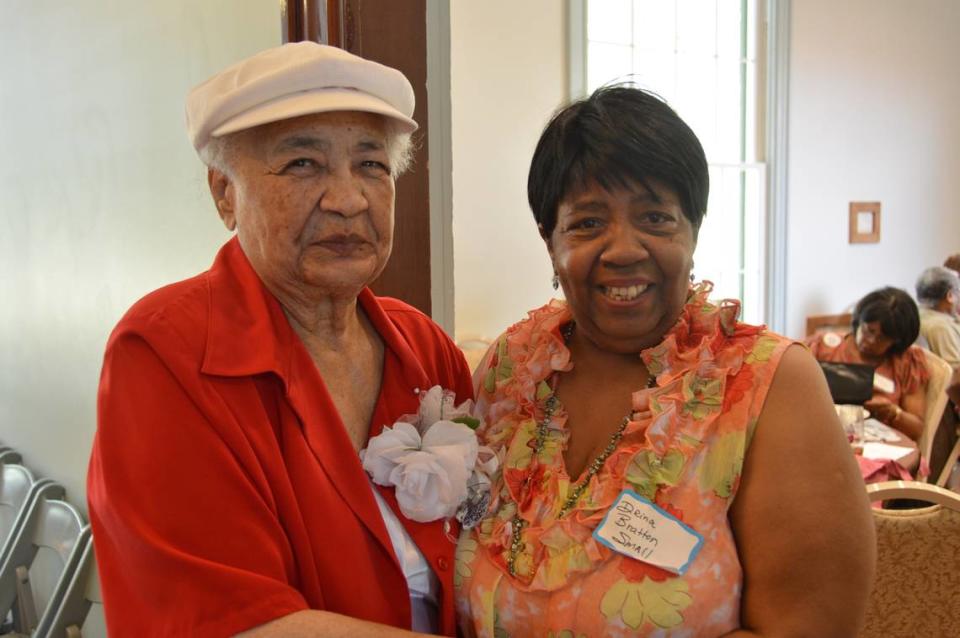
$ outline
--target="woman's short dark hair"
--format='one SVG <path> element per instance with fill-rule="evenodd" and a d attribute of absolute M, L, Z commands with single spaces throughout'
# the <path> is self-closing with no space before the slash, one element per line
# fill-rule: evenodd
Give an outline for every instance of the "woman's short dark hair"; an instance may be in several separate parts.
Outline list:
<path fill-rule="evenodd" d="M 590 96 L 566 106 L 554 115 L 542 134 L 534 153 L 528 177 L 528 202 L 544 236 L 551 234 L 556 223 L 558 205 L 571 191 L 585 187 L 592 180 L 607 190 L 625 187 L 631 182 L 639 183 L 653 194 L 648 180 L 659 180 L 676 192 L 685 215 L 691 223 L 696 236 L 706 210 L 709 188 L 708 168 L 703 148 L 693 132 L 661 98 L 644 90 L 626 85 L 600 87 Z"/>
<path fill-rule="evenodd" d="M 920 320 L 917 306 L 913 299 L 903 290 L 892 287 L 884 287 L 865 295 L 855 306 L 852 317 L 852 326 L 855 333 L 861 323 L 879 322 L 884 335 L 894 341 L 889 354 L 900 354 L 916 341 L 920 328 Z"/>

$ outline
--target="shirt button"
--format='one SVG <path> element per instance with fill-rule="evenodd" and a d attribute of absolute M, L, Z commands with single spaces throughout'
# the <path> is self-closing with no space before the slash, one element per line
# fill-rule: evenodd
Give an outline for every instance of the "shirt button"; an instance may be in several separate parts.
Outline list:
<path fill-rule="evenodd" d="M 441 571 L 445 571 L 449 568 L 449 564 L 448 560 L 444 557 L 440 557 L 437 561 L 437 566 Z"/>

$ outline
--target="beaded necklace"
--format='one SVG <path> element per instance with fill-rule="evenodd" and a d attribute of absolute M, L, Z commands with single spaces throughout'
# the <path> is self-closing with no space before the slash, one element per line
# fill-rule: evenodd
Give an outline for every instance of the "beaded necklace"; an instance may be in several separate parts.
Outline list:
<path fill-rule="evenodd" d="M 631 412 L 624 416 L 605 448 L 594 459 L 581 476 L 564 502 L 557 516 L 558 520 L 562 518 L 574 507 L 593 478 L 617 447 L 630 420 Z M 538 460 L 546 439 L 548 428 L 558 404 L 555 394 L 551 393 L 545 400 L 543 417 L 538 424 L 531 458 L 531 462 Z M 517 556 L 523 548 L 522 531 L 527 523 L 520 515 L 519 506 L 511 521 L 511 544 L 506 563 L 510 576 L 516 576 L 515 565 Z M 560 330 L 565 342 L 569 343 L 575 324 L 571 321 Z M 656 377 L 650 374 L 645 388 L 653 388 L 656 384 Z M 522 489 L 528 489 L 533 473 L 529 471 Z"/>

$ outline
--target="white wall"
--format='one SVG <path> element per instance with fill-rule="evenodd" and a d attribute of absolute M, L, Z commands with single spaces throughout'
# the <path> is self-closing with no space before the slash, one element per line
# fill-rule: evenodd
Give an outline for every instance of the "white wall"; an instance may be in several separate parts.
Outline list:
<path fill-rule="evenodd" d="M 898 285 L 912 294 L 915 279 L 926 266 L 939 265 L 948 254 L 960 251 L 960 75 L 960 2 L 949 0 L 797 0 L 792 3 L 789 120 L 788 199 L 788 335 L 802 336 L 805 315 L 838 312 L 871 290 L 884 285 Z M 881 242 L 876 244 L 848 244 L 848 202 L 878 200 L 882 203 Z"/>
<path fill-rule="evenodd" d="M 238 12 L 234 0 L 169 0 L 147 3 L 107 0 L 64 2 L 53 0 L 1 0 L 0 11 L 0 225 L 0 442 L 21 451 L 25 463 L 41 475 L 63 482 L 71 501 L 85 508 L 84 487 L 87 462 L 95 424 L 95 399 L 103 349 L 110 330 L 130 304 L 149 290 L 206 269 L 226 235 L 206 192 L 204 171 L 185 135 L 182 103 L 189 88 L 228 63 L 280 41 L 279 2 L 249 2 Z"/>
<path fill-rule="evenodd" d="M 566 99 L 566 46 L 564 1 L 556 0 L 486 0 L 482 2 L 451 1 L 451 69 L 455 331 L 457 337 L 495 337 L 529 309 L 544 304 L 552 295 L 550 262 L 526 201 L 526 180 L 529 163 L 539 135 L 555 109 Z"/>

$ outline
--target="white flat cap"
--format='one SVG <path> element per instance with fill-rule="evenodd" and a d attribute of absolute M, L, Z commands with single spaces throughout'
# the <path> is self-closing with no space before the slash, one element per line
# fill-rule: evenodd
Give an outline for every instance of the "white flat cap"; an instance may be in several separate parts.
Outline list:
<path fill-rule="evenodd" d="M 192 89 L 187 97 L 186 108 L 187 129 L 192 144 L 199 152 L 212 138 L 272 122 L 308 114 L 335 111 L 358 111 L 376 113 L 395 120 L 402 132 L 412 132 L 419 126 L 412 118 L 415 101 L 412 85 L 400 71 L 349 53 L 339 48 L 303 41 L 265 50 L 231 66 Z"/>

